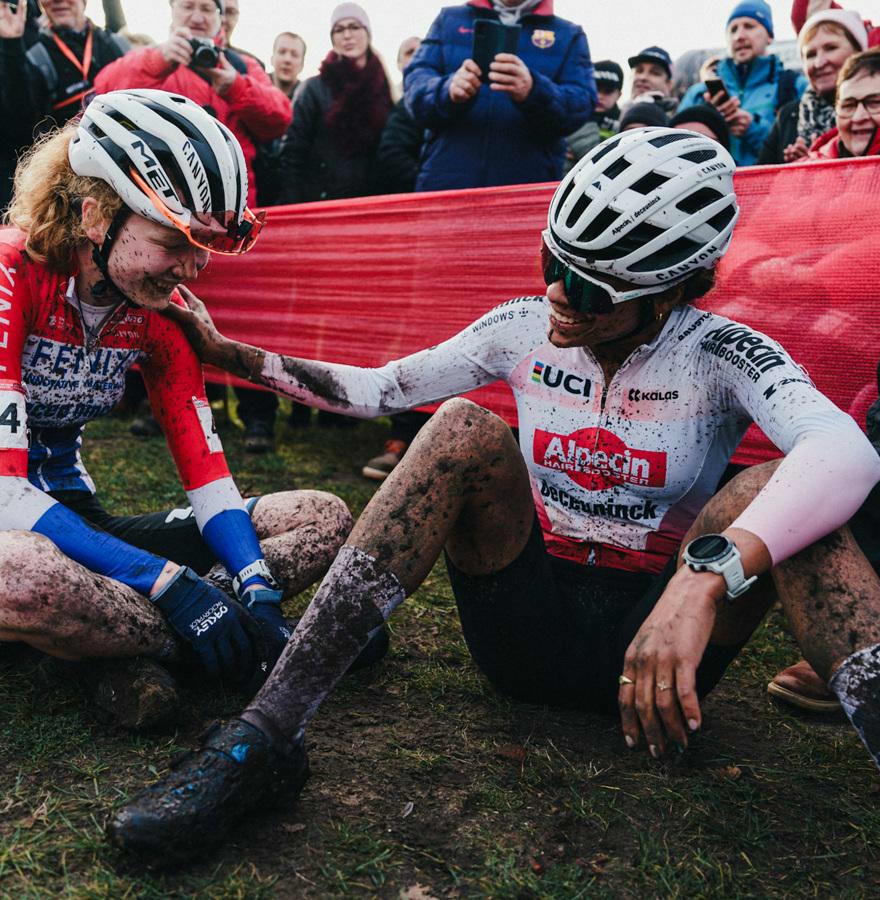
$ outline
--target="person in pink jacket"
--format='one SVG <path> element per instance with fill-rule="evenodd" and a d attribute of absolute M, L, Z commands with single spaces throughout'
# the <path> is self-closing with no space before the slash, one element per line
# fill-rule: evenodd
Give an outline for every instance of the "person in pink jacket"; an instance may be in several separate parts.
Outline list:
<path fill-rule="evenodd" d="M 257 204 L 253 167 L 257 143 L 281 137 L 291 123 L 292 115 L 289 99 L 274 86 L 256 60 L 223 47 L 221 21 L 224 0 L 172 0 L 170 36 L 163 44 L 131 52 L 102 70 L 94 81 L 97 93 L 134 88 L 155 88 L 186 96 L 213 114 L 235 134 L 241 144 L 247 165 L 249 204 Z M 199 64 L 199 49 L 209 57 L 216 48 L 215 63 Z"/>

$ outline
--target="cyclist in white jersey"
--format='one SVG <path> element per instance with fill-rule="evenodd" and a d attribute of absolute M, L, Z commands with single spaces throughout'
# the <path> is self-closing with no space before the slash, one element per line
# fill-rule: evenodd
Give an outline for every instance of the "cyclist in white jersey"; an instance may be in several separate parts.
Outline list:
<path fill-rule="evenodd" d="M 438 346 L 372 370 L 289 358 L 227 340 L 216 332 L 202 305 L 187 292 L 189 312 L 176 313 L 200 357 L 311 405 L 359 416 L 374 416 L 437 401 L 501 378 L 511 386 L 517 400 L 520 447 L 499 417 L 463 399 L 445 402 L 371 501 L 337 557 L 267 682 L 240 717 L 213 730 L 200 749 L 119 812 L 108 827 L 113 842 L 148 859 L 183 860 L 225 837 L 242 814 L 298 794 L 308 774 L 303 729 L 375 628 L 422 582 L 444 549 L 465 637 L 476 663 L 496 687 L 514 698 L 619 713 L 626 743 L 659 758 L 672 743 L 684 748 L 701 723 L 700 699 L 713 687 L 777 596 L 806 657 L 829 681 L 875 761 L 880 765 L 880 583 L 844 526 L 880 477 L 880 460 L 855 422 L 824 397 L 778 343 L 746 326 L 691 307 L 713 284 L 713 269 L 729 244 L 738 213 L 729 153 L 706 137 L 680 130 L 641 129 L 601 143 L 564 178 L 551 202 L 542 250 L 547 296 L 511 299 Z M 729 458 L 752 420 L 786 453 L 784 460 L 754 467 L 714 493 Z"/>

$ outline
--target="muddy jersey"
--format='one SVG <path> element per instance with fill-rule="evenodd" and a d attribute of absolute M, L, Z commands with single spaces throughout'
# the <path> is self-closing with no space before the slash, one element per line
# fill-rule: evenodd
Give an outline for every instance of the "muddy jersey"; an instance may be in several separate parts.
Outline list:
<path fill-rule="evenodd" d="M 34 530 L 51 538 L 65 553 L 95 571 L 112 576 L 146 593 L 165 563 L 93 529 L 48 496 L 51 491 L 83 491 L 93 493 L 95 488 L 81 458 L 82 431 L 88 422 L 109 413 L 124 393 L 126 372 L 137 362 L 141 367 L 153 411 L 164 432 L 203 536 L 217 555 L 235 573 L 262 556 L 249 518 L 229 473 L 205 393 L 200 364 L 177 325 L 158 313 L 123 303 L 96 332 L 84 326 L 72 276 L 52 274 L 22 253 L 22 234 L 9 230 L 0 234 L 0 507 L 0 530 Z"/>
<path fill-rule="evenodd" d="M 559 349 L 547 340 L 549 304 L 545 297 L 522 297 L 502 304 L 444 343 L 373 370 L 320 364 L 323 377 L 312 364 L 268 353 L 261 380 L 300 400 L 362 415 L 385 414 L 453 396 L 500 378 L 510 384 L 516 399 L 521 450 L 527 463 L 537 510 L 550 553 L 580 562 L 634 571 L 659 572 L 711 495 L 731 456 L 752 420 L 787 454 L 802 443 L 810 449 L 798 466 L 822 465 L 832 446 L 838 459 L 853 450 L 861 499 L 854 499 L 856 509 L 879 476 L 877 458 L 855 422 L 815 389 L 807 375 L 774 340 L 748 327 L 690 306 L 675 309 L 654 341 L 636 349 L 607 384 L 600 366 L 588 348 Z M 849 518 L 841 499 L 841 518 L 832 528 Z M 756 506 L 775 507 L 772 495 Z M 773 535 L 765 537 L 773 555 Z"/>

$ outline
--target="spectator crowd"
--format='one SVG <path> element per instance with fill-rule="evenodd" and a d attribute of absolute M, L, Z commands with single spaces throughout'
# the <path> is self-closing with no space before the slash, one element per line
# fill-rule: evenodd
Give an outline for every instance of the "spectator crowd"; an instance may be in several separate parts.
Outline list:
<path fill-rule="evenodd" d="M 92 94 L 131 88 L 161 89 L 191 98 L 229 128 L 242 145 L 249 178 L 249 203 L 265 206 L 393 193 L 556 181 L 601 140 L 635 127 L 668 126 L 700 132 L 728 148 L 739 166 L 784 164 L 880 154 L 880 29 L 830 0 L 794 0 L 791 12 L 803 72 L 790 70 L 770 49 L 775 36 L 772 12 L 765 0 L 745 0 L 732 6 L 717 28 L 725 52 L 706 55 L 693 84 L 662 46 L 637 49 L 622 64 L 609 58 L 593 62 L 585 29 L 554 14 L 553 0 L 475 0 L 441 9 L 426 35 L 406 38 L 396 59 L 401 85 L 375 50 L 369 10 L 352 1 L 335 6 L 328 19 L 328 47 L 315 77 L 301 80 L 308 46 L 295 29 L 295 9 L 285 14 L 293 26 L 276 34 L 267 73 L 263 61 L 231 40 L 240 16 L 249 16 L 246 0 L 170 0 L 166 39 L 159 43 L 127 31 L 121 0 L 104 0 L 105 28 L 96 27 L 86 14 L 86 0 L 0 1 L 0 100 L 5 125 L 0 140 L 0 211 L 8 205 L 17 161 L 39 137 L 78 114 Z M 272 450 L 278 402 L 274 394 L 242 389 L 238 403 L 250 452 Z M 365 463 L 364 476 L 381 481 L 399 461 L 425 417 L 411 412 L 394 418 L 392 434 L 382 453 Z M 312 422 L 311 409 L 294 406 L 289 423 L 300 428 Z M 321 413 L 319 425 L 351 425 L 346 418 Z"/>

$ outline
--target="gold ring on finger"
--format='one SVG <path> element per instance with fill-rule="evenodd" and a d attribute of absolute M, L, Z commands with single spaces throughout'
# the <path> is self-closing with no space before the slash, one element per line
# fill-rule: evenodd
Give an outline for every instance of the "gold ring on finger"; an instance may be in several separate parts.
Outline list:
<path fill-rule="evenodd" d="M 634 685 L 635 681 L 624 674 L 621 674 L 618 679 L 618 683 L 622 686 L 627 685 Z"/>
<path fill-rule="evenodd" d="M 672 686 L 664 681 L 657 681 L 657 691 L 666 691 L 671 690 Z"/>

